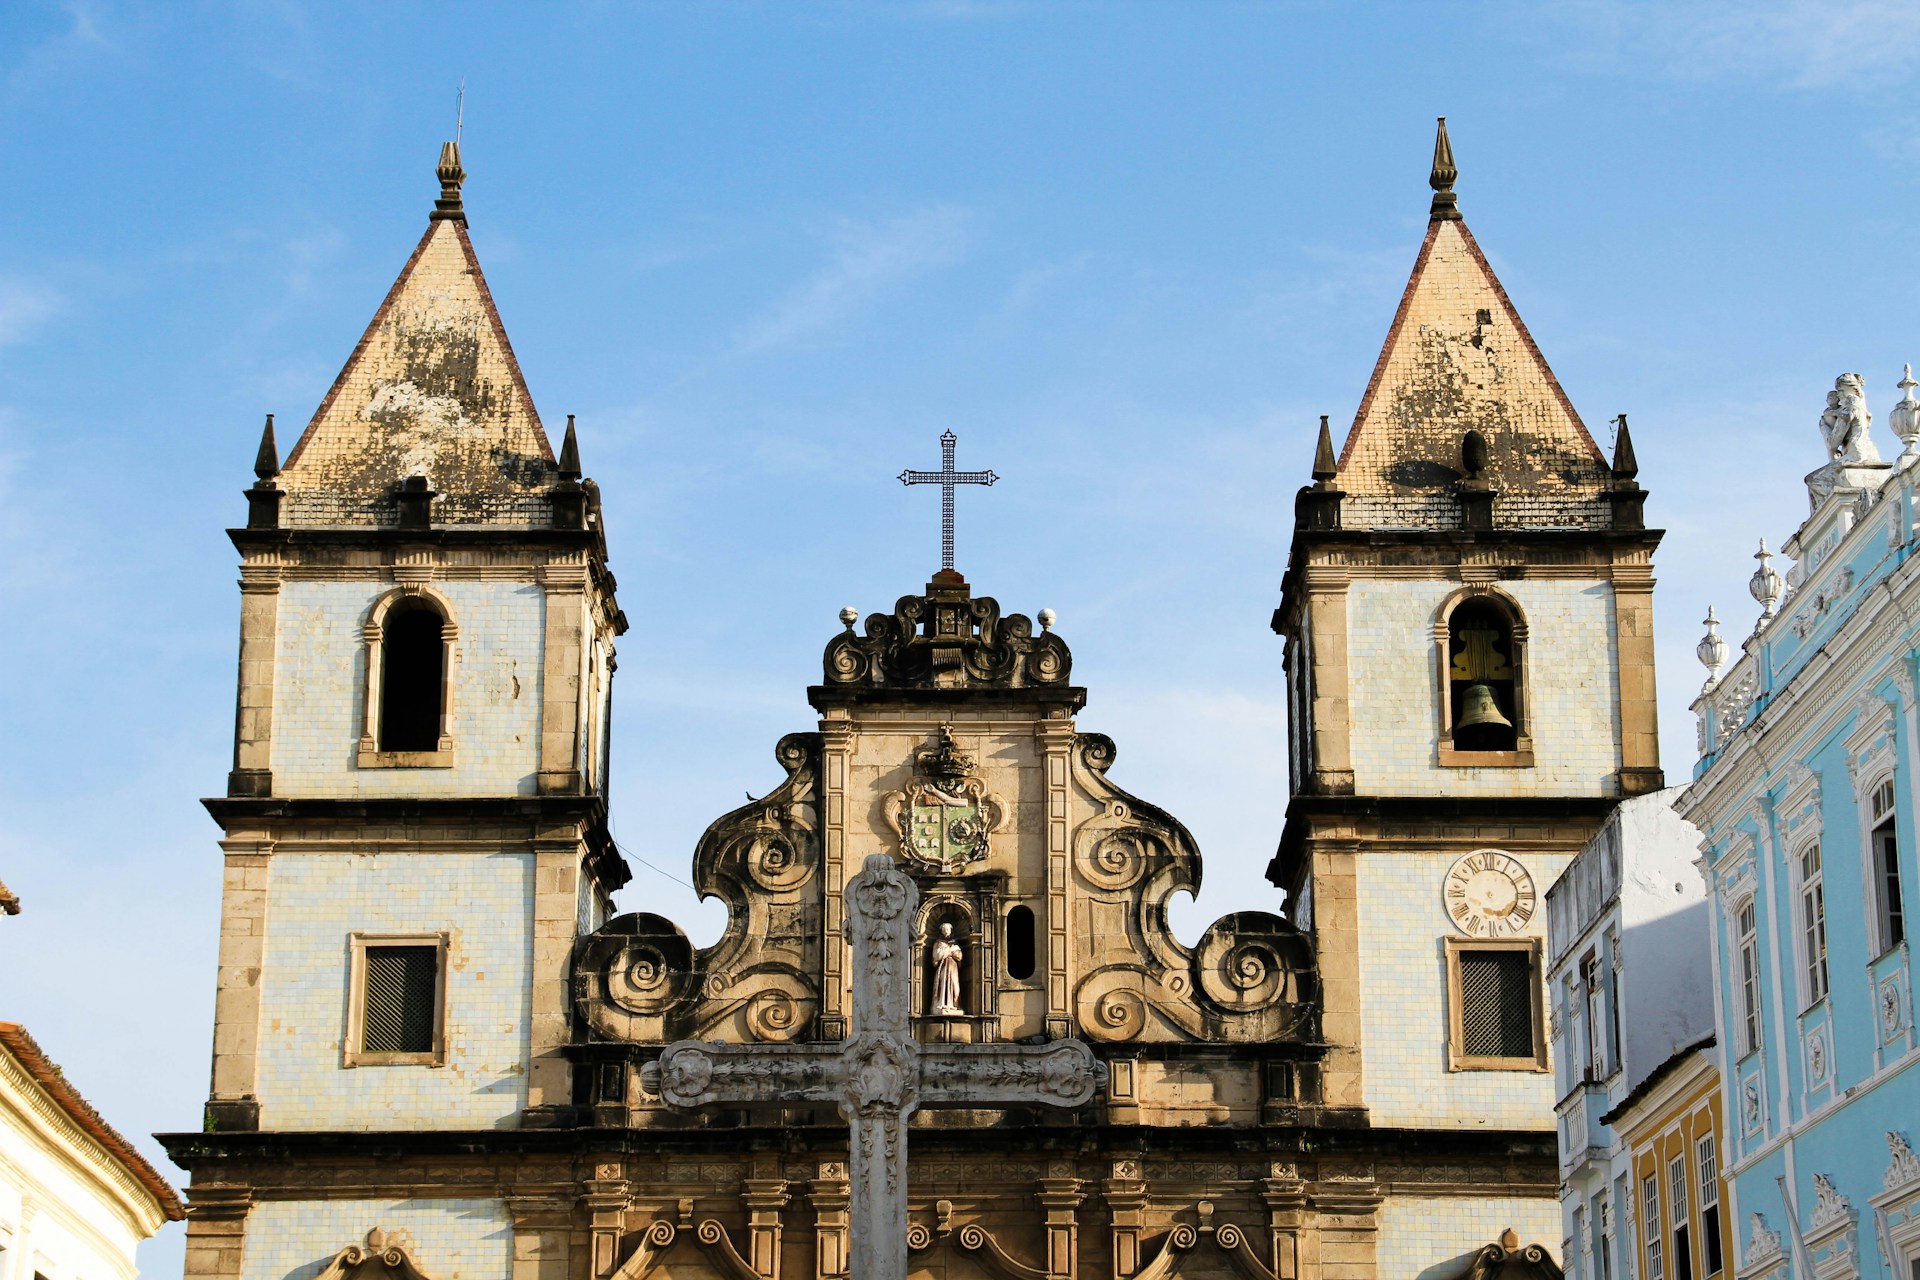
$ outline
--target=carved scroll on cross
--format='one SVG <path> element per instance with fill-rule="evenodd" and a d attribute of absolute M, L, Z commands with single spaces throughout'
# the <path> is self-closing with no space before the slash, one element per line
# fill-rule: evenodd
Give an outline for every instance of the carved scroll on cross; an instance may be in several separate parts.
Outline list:
<path fill-rule="evenodd" d="M 1215 921 L 1195 948 L 1184 947 L 1167 927 L 1167 900 L 1176 892 L 1198 893 L 1201 857 L 1188 830 L 1168 813 L 1123 791 L 1106 776 L 1117 750 L 1104 735 L 1083 734 L 1075 745 L 1074 778 L 1099 808 L 1074 834 L 1073 867 L 1083 891 L 1085 919 L 1075 924 L 1092 932 L 1120 920 L 1127 934 L 1112 948 L 1131 958 L 1083 974 L 1073 997 L 1078 1026 L 1089 1037 L 1111 1043 L 1219 1040 L 1242 1042 L 1316 1041 L 1317 971 L 1309 938 L 1284 920 L 1267 912 L 1238 912 Z"/>

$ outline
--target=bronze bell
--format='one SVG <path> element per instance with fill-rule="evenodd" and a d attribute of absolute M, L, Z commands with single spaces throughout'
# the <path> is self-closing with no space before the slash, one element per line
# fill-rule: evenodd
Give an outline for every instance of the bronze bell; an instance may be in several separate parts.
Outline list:
<path fill-rule="evenodd" d="M 1456 729 L 1468 729 L 1484 725 L 1491 725 L 1511 729 L 1513 723 L 1503 715 L 1496 702 L 1492 688 L 1484 683 L 1477 683 L 1468 687 L 1463 696 L 1461 717 Z"/>

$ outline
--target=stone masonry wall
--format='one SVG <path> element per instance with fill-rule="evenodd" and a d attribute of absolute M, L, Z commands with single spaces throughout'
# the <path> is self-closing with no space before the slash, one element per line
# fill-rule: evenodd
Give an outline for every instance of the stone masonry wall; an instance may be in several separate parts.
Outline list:
<path fill-rule="evenodd" d="M 503 1200 L 451 1199 L 274 1201 L 256 1203 L 249 1215 L 241 1280 L 309 1280 L 338 1252 L 351 1245 L 364 1245 L 369 1231 L 377 1227 L 391 1236 L 400 1236 L 414 1262 L 435 1280 L 501 1280 L 512 1272 L 514 1248 L 512 1230 Z"/>
<path fill-rule="evenodd" d="M 1355 792 L 1365 795 L 1608 795 L 1620 760 L 1620 732 L 1614 694 L 1617 662 L 1612 588 L 1606 581 L 1508 580 L 1499 585 L 1521 605 L 1529 633 L 1524 659 L 1528 718 L 1536 764 L 1527 769 L 1441 767 L 1437 761 L 1440 685 L 1432 628 L 1437 610 L 1460 585 L 1443 581 L 1356 582 L 1348 591 L 1348 641 Z"/>
<path fill-rule="evenodd" d="M 361 631 L 375 602 L 393 588 L 390 583 L 297 581 L 284 584 L 279 603 L 272 763 L 275 793 L 283 796 L 496 795 L 533 794 L 538 767 L 546 592 L 534 582 L 437 580 L 431 588 L 450 602 L 458 632 L 454 655 L 451 726 L 455 765 L 440 769 L 355 767 L 366 702 L 366 647 Z"/>
<path fill-rule="evenodd" d="M 526 1103 L 534 855 L 529 854 L 281 853 L 272 858 L 261 1010 L 258 1089 L 262 1129 L 337 1130 L 491 1128 L 509 1124 Z M 350 932 L 433 933 L 450 931 L 445 1066 L 342 1066 L 347 1015 Z"/>
<path fill-rule="evenodd" d="M 1459 853 L 1381 855 L 1357 859 L 1356 893 L 1360 940 L 1365 1099 L 1375 1125 L 1429 1128 L 1544 1129 L 1551 1125 L 1555 1099 L 1552 1073 L 1510 1070 L 1450 1072 L 1447 1068 L 1448 1009 L 1447 962 L 1441 939 L 1450 933 L 1443 905 L 1444 877 Z M 1571 860 L 1571 854 L 1515 853 L 1531 874 L 1540 906 L 1520 936 L 1546 938 L 1545 892 Z M 1537 1017 L 1546 1018 L 1544 998 Z"/>

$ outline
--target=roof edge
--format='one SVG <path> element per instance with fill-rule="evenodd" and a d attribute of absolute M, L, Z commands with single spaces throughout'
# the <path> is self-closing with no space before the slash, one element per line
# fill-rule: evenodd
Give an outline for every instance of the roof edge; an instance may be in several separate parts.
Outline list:
<path fill-rule="evenodd" d="M 65 1114 L 154 1196 L 167 1221 L 183 1221 L 185 1213 L 178 1193 L 130 1143 L 102 1117 L 49 1058 L 23 1026 L 10 1022 L 0 1022 L 0 1044 Z"/>

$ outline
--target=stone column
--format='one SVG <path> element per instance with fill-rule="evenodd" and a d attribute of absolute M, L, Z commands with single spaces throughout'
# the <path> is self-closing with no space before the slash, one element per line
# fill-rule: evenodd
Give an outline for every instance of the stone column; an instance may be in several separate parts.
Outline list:
<path fill-rule="evenodd" d="M 619 1262 L 618 1252 L 626 1212 L 631 1203 L 629 1184 L 623 1178 L 624 1168 L 617 1162 L 602 1162 L 596 1166 L 594 1178 L 587 1182 L 581 1204 L 586 1213 L 591 1234 L 590 1277 L 607 1276 Z"/>
<path fill-rule="evenodd" d="M 1037 1200 L 1046 1213 L 1047 1249 L 1047 1269 L 1050 1276 L 1072 1278 L 1077 1275 L 1077 1209 L 1083 1199 L 1081 1179 L 1061 1175 L 1072 1166 L 1054 1165 L 1055 1175 L 1040 1179 Z"/>
<path fill-rule="evenodd" d="M 255 1091 L 270 869 L 274 843 L 267 829 L 235 830 L 220 844 L 225 852 L 221 923 L 216 984 L 216 1001 L 211 1089 L 205 1117 L 207 1126 L 216 1130 L 251 1130 L 259 1127 L 259 1106 Z"/>
<path fill-rule="evenodd" d="M 1130 1156 L 1113 1160 L 1110 1167 L 1111 1176 L 1103 1183 L 1103 1193 L 1111 1221 L 1111 1263 L 1113 1280 L 1126 1280 L 1141 1267 L 1140 1238 L 1146 1225 L 1147 1190 L 1139 1157 Z"/>
<path fill-rule="evenodd" d="M 543 565 L 539 578 L 545 589 L 545 614 L 538 789 L 541 794 L 572 794 L 582 790 L 580 739 L 582 725 L 581 706 L 585 676 L 585 654 L 587 565 L 577 555 L 568 561 Z"/>
<path fill-rule="evenodd" d="M 1355 786 L 1350 733 L 1350 676 L 1348 646 L 1348 574 L 1344 570 L 1310 567 L 1305 572 L 1312 689 L 1311 710 L 1312 768 L 1309 781 L 1316 794 L 1351 794 Z"/>
<path fill-rule="evenodd" d="M 272 712 L 277 650 L 277 609 L 282 570 L 276 560 L 261 556 L 260 561 L 243 564 L 239 586 L 242 594 L 234 757 L 227 790 L 230 796 L 264 796 L 272 794 L 271 757 Z"/>
<path fill-rule="evenodd" d="M 1636 551 L 1634 563 L 1615 563 L 1612 572 L 1615 613 L 1615 642 L 1621 740 L 1620 785 L 1622 795 L 1637 795 L 1660 789 L 1663 779 L 1658 755 L 1652 595 L 1654 582 L 1646 550 Z"/>
<path fill-rule="evenodd" d="M 743 1181 L 742 1202 L 749 1214 L 749 1250 L 747 1260 L 757 1275 L 777 1279 L 780 1269 L 782 1230 L 781 1212 L 790 1200 L 787 1180 L 780 1178 L 749 1178 Z"/>
<path fill-rule="evenodd" d="M 1358 954 L 1357 866 L 1360 848 L 1350 829 L 1340 832 L 1341 838 L 1331 841 L 1309 833 L 1313 902 L 1313 933 L 1322 993 L 1322 1036 L 1331 1047 L 1322 1063 L 1322 1100 L 1329 1106 L 1364 1106 L 1363 993 Z"/>
<path fill-rule="evenodd" d="M 1044 769 L 1046 832 L 1046 917 L 1044 923 L 1046 990 L 1046 1033 L 1056 1039 L 1072 1035 L 1072 1014 L 1068 1004 L 1072 987 L 1069 882 L 1071 752 L 1076 740 L 1076 728 L 1064 711 L 1055 711 L 1035 729 Z"/>
<path fill-rule="evenodd" d="M 252 1204 L 252 1188 L 236 1184 L 197 1183 L 190 1188 L 187 1212 L 187 1234 L 183 1274 L 185 1280 L 238 1280 L 243 1270 L 246 1220 Z M 26 1266 L 31 1250 L 20 1249 L 21 1266 Z"/>
<path fill-rule="evenodd" d="M 543 830 L 534 842 L 535 880 L 531 908 L 533 929 L 528 1042 L 528 1108 L 566 1106 L 572 1102 L 572 1065 L 559 1052 L 571 1039 L 570 1015 L 571 999 L 569 961 L 578 933 L 583 854 L 578 829 L 569 825 Z"/>
<path fill-rule="evenodd" d="M 506 1204 L 513 1231 L 513 1256 L 510 1280 L 569 1280 L 572 1215 L 571 1197 L 563 1198 L 557 1195 L 508 1196 Z"/>
<path fill-rule="evenodd" d="M 820 1280 L 847 1275 L 849 1255 L 849 1184 L 844 1163 L 833 1161 L 818 1165 L 818 1176 L 811 1181 L 808 1199 L 814 1213 L 814 1231 L 816 1247 L 816 1279 Z"/>
<path fill-rule="evenodd" d="M 820 1035 L 824 1041 L 838 1041 L 847 1035 L 845 945 L 843 937 L 847 810 L 846 795 L 855 730 L 844 710 L 834 709 L 819 723 L 822 736 L 822 770 L 821 789 L 823 881 L 822 955 L 823 977 L 821 990 Z"/>
<path fill-rule="evenodd" d="M 1307 1200 L 1304 1183 L 1298 1178 L 1293 1166 L 1276 1163 L 1272 1168 L 1272 1176 L 1263 1180 L 1263 1199 L 1269 1210 L 1269 1227 L 1272 1243 L 1269 1267 L 1280 1280 L 1299 1280 L 1303 1275 L 1299 1247 L 1307 1214 Z"/>
<path fill-rule="evenodd" d="M 1319 1280 L 1374 1280 L 1377 1275 L 1377 1212 L 1381 1199 L 1375 1183 L 1369 1178 L 1321 1183 L 1312 1200 L 1317 1210 L 1320 1260 Z"/>

